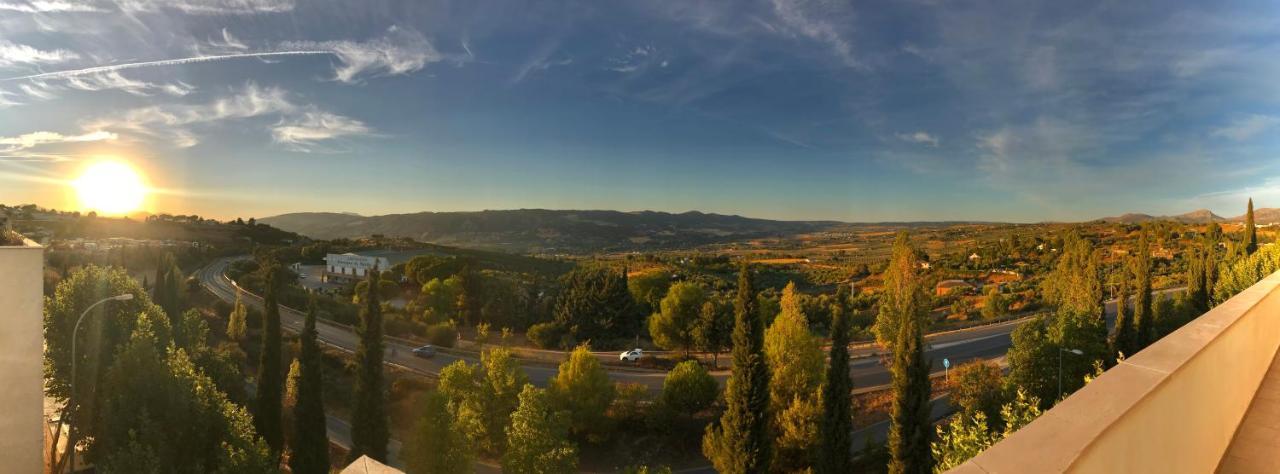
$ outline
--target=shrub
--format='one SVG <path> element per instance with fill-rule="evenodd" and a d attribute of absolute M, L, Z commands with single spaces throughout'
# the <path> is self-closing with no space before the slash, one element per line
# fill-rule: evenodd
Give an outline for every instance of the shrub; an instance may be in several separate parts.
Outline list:
<path fill-rule="evenodd" d="M 665 379 L 662 392 L 662 400 L 664 404 L 682 414 L 691 416 L 711 406 L 718 394 L 718 385 L 714 378 L 697 361 L 689 360 L 677 364 L 675 368 L 668 373 Z"/>
<path fill-rule="evenodd" d="M 552 349 L 559 348 L 562 341 L 563 337 L 567 335 L 562 326 L 554 322 L 533 324 L 527 331 L 527 338 L 537 347 L 544 349 Z"/>
<path fill-rule="evenodd" d="M 425 332 L 425 339 L 431 344 L 441 347 L 446 347 L 450 348 L 454 347 L 458 337 L 458 332 L 455 326 L 450 323 L 438 323 L 427 326 Z"/>

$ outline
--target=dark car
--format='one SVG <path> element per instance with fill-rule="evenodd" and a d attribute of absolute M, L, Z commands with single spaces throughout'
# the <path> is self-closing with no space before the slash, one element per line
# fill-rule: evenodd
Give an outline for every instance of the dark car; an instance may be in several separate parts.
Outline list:
<path fill-rule="evenodd" d="M 425 345 L 420 347 L 419 347 L 412 350 L 413 354 L 419 357 L 428 358 L 432 357 L 436 354 L 437 350 L 434 346 L 430 345 Z"/>

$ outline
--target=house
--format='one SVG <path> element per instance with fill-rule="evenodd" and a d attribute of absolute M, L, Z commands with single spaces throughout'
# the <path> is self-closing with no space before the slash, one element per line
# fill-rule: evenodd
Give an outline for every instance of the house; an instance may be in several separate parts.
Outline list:
<path fill-rule="evenodd" d="M 952 279 L 950 280 L 944 280 L 938 283 L 935 288 L 935 292 L 936 296 L 943 296 L 957 292 L 968 292 L 977 289 L 974 285 L 964 280 L 956 279 Z"/>

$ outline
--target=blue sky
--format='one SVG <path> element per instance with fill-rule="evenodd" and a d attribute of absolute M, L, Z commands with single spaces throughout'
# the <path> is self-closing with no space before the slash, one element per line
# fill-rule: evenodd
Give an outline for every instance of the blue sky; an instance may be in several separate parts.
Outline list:
<path fill-rule="evenodd" d="M 1273 2 L 800 1 L 356 2 L 269 0 L 0 0 L 0 202 L 68 207 L 66 180 L 88 161 L 109 155 L 135 163 L 157 190 L 151 210 L 229 218 L 303 211 L 397 212 L 530 208 L 697 210 L 781 219 L 896 220 L 1079 220 L 1126 212 L 1177 213 L 1205 207 L 1225 215 L 1240 215 L 1246 195 L 1263 207 L 1280 205 L 1280 80 L 1280 5 Z"/>

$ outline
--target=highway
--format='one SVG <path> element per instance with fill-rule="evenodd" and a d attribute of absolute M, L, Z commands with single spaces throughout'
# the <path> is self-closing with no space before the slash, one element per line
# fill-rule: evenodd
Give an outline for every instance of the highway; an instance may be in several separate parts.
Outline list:
<path fill-rule="evenodd" d="M 944 371 L 943 360 L 948 359 L 953 367 L 977 359 L 989 360 L 1003 357 L 1011 344 L 1010 332 L 1029 319 L 1024 318 L 989 325 L 928 335 L 926 357 L 932 361 L 932 371 L 937 375 Z M 459 359 L 475 364 L 479 360 L 475 356 L 449 354 L 442 352 L 429 359 L 414 357 L 411 352 L 412 346 L 387 338 L 385 342 L 388 351 L 383 355 L 388 364 L 435 378 L 443 367 Z M 887 387 L 890 381 L 889 371 L 881 362 L 877 347 L 867 344 L 852 347 L 850 369 L 857 392 L 871 391 Z M 194 273 L 204 287 L 224 301 L 233 303 L 239 290 L 246 305 L 262 309 L 262 298 L 240 289 L 224 275 L 230 263 L 240 257 L 220 259 Z M 348 352 L 354 351 L 359 340 L 350 328 L 321 320 L 316 324 L 320 340 L 326 344 Z M 621 370 L 606 366 L 613 381 L 645 385 L 652 392 L 660 391 L 666 374 L 658 371 Z M 522 361 L 522 367 L 535 385 L 545 387 L 558 370 L 545 363 Z M 305 314 L 297 309 L 280 306 L 282 329 L 295 334 L 302 329 Z M 1108 325 L 1114 324 L 1115 304 L 1113 299 L 1107 303 Z M 721 371 L 714 374 L 722 384 L 728 376 L 727 371 Z M 1155 292 L 1166 293 L 1181 291 L 1180 287 Z"/>

